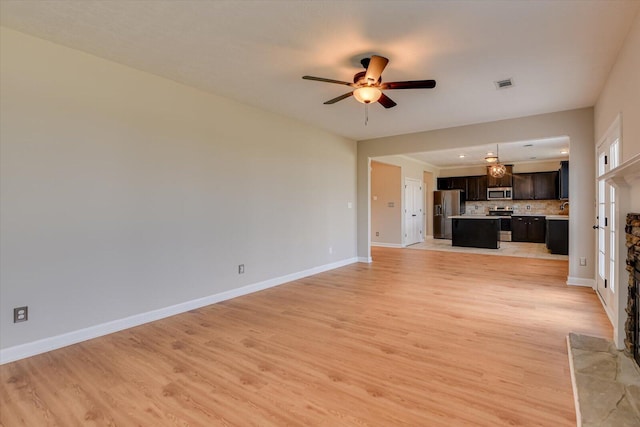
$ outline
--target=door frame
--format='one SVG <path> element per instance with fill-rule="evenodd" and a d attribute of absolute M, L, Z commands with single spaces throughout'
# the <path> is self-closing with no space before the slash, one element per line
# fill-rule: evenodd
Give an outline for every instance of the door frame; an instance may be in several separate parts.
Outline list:
<path fill-rule="evenodd" d="M 625 310 L 628 294 L 627 282 L 621 279 L 625 277 L 624 271 L 625 261 L 619 258 L 625 254 L 625 249 L 623 233 L 625 220 L 624 213 L 627 207 L 628 192 L 624 180 L 618 179 L 612 171 L 618 167 L 622 150 L 622 116 L 618 114 L 603 136 L 599 139 L 595 148 L 596 202 L 596 215 L 598 215 L 601 195 L 599 189 L 604 183 L 605 199 L 610 199 L 613 193 L 613 200 L 608 200 L 605 204 L 605 212 L 611 220 L 605 228 L 606 236 L 605 241 L 608 245 L 607 259 L 605 259 L 607 275 L 613 284 L 613 291 L 608 305 L 598 290 L 598 282 L 601 268 L 599 255 L 600 239 L 600 228 L 595 237 L 595 280 L 594 289 L 614 329 L 613 337 L 615 346 L 619 349 L 624 348 L 625 331 L 624 327 L 627 315 Z M 610 157 L 613 153 L 613 158 L 608 161 L 604 171 L 600 170 L 599 155 L 601 151 L 606 152 Z M 611 147 L 615 142 L 618 148 L 612 151 Z M 609 255 L 613 251 L 613 258 Z"/>
<path fill-rule="evenodd" d="M 403 204 L 402 209 L 403 213 L 402 218 L 402 246 L 405 247 L 417 243 L 424 242 L 424 218 L 423 214 L 424 204 L 424 184 L 422 180 L 405 176 L 403 181 L 402 202 Z M 417 215 L 417 220 L 420 229 L 418 241 L 409 243 L 407 243 L 408 236 L 407 209 L 408 204 L 407 199 L 407 194 L 408 182 L 412 185 L 418 185 L 419 189 L 417 193 L 420 196 L 417 205 L 419 212 Z"/>

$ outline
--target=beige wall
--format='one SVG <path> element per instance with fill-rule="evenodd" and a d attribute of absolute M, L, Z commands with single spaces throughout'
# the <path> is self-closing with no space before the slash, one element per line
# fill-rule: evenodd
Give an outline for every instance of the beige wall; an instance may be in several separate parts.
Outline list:
<path fill-rule="evenodd" d="M 430 229 L 432 234 L 433 227 L 431 214 L 432 206 L 432 191 L 436 188 L 434 176 L 437 176 L 438 170 L 432 166 L 409 157 L 401 155 L 392 155 L 388 156 L 375 157 L 376 161 L 391 165 L 401 167 L 402 185 L 404 185 L 405 178 L 415 179 L 424 183 L 423 190 L 425 206 L 423 210 L 423 236 L 428 235 Z M 404 225 L 404 216 L 400 215 L 400 234 L 398 243 L 402 243 L 402 232 Z M 425 172 L 429 172 L 430 181 L 424 182 L 425 177 Z M 371 230 L 372 242 L 375 235 L 374 230 Z M 402 199 L 404 204 L 404 192 L 401 191 Z"/>
<path fill-rule="evenodd" d="M 632 27 L 612 69 L 602 92 L 595 106 L 595 142 L 599 142 L 618 114 L 621 114 L 622 122 L 622 162 L 626 161 L 640 154 L 640 13 L 638 13 Z M 636 179 L 629 193 L 629 209 L 636 212 L 640 212 L 640 180 Z"/>
<path fill-rule="evenodd" d="M 632 27 L 610 73 L 594 109 L 595 135 L 595 144 L 598 145 L 617 116 L 621 118 L 621 162 L 627 162 L 640 158 L 640 11 L 636 16 Z M 620 349 L 624 347 L 626 314 L 625 309 L 627 305 L 627 290 L 626 283 L 629 276 L 625 266 L 626 249 L 624 236 L 620 235 L 618 239 L 616 269 L 611 278 L 620 285 L 615 292 L 612 303 L 605 307 L 614 327 L 614 341 Z M 617 211 L 616 220 L 617 224 L 625 224 L 627 212 L 640 212 L 640 176 L 635 175 L 635 179 L 616 179 L 614 184 L 617 188 Z M 597 215 L 594 208 L 593 215 Z"/>
<path fill-rule="evenodd" d="M 371 166 L 371 241 L 380 244 L 384 244 L 401 246 L 402 242 L 401 216 L 402 200 L 402 172 L 400 167 L 383 163 L 372 161 Z"/>
<path fill-rule="evenodd" d="M 168 80 L 10 30 L 2 29 L 0 40 L 1 215 L 0 340 L 3 349 L 108 322 L 336 262 L 356 259 L 356 143 L 297 122 L 172 82 Z M 29 322 L 12 324 L 12 307 L 29 305 Z M 247 272 L 239 276 L 237 268 L 244 263 Z"/>
<path fill-rule="evenodd" d="M 423 174 L 423 182 L 425 190 L 425 208 L 424 210 L 426 219 L 425 224 L 426 222 L 425 230 L 424 234 L 425 238 L 433 237 L 433 193 L 437 188 L 437 184 L 436 177 L 434 172 L 429 172 L 425 171 Z"/>
<path fill-rule="evenodd" d="M 509 141 L 566 136 L 570 138 L 571 165 L 570 172 L 570 183 L 571 205 L 569 278 L 575 281 L 592 280 L 594 276 L 594 236 L 591 230 L 595 196 L 594 190 L 595 174 L 594 169 L 593 108 L 579 109 L 506 120 L 369 140 L 358 142 L 358 253 L 361 258 L 370 258 L 370 253 L 368 237 L 369 221 L 368 203 L 369 197 L 369 159 L 384 156 L 447 149 L 453 147 L 460 147 L 489 144 L 498 141 Z M 587 266 L 579 266 L 580 256 L 587 259 Z"/>

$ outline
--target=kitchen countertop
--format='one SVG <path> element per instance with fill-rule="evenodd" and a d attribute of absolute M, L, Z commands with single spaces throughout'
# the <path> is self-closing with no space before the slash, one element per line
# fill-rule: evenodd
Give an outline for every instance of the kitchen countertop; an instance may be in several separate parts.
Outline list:
<path fill-rule="evenodd" d="M 504 218 L 500 216 L 479 215 L 457 215 L 455 216 L 449 216 L 449 218 L 456 219 L 497 219 Z M 509 218 L 508 216 L 503 217 L 505 218 Z"/>
<path fill-rule="evenodd" d="M 504 218 L 506 219 L 514 217 L 544 217 L 549 220 L 569 220 L 569 215 L 555 215 L 533 214 L 517 214 L 501 216 L 483 215 L 479 215 L 471 214 L 469 215 L 461 215 L 451 216 L 448 218 L 463 219 L 487 219 Z"/>

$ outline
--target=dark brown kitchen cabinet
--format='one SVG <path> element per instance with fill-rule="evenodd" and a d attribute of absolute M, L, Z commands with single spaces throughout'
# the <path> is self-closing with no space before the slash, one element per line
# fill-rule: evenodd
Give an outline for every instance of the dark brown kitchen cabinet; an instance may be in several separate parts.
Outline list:
<path fill-rule="evenodd" d="M 483 201 L 487 200 L 487 176 L 471 176 L 467 178 L 467 196 L 466 200 L 471 201 Z"/>
<path fill-rule="evenodd" d="M 500 187 L 512 187 L 512 177 L 513 165 L 505 165 L 506 169 L 506 172 L 504 176 L 500 178 L 493 177 L 489 175 L 488 170 L 487 168 L 487 188 Z"/>
<path fill-rule="evenodd" d="M 487 200 L 487 176 L 469 176 L 467 177 L 446 177 L 437 179 L 437 184 L 438 190 L 456 190 L 456 189 L 465 191 L 467 201 L 482 201 Z"/>
<path fill-rule="evenodd" d="M 456 189 L 460 190 L 467 191 L 467 177 L 445 177 L 443 178 L 438 178 L 437 181 L 438 190 L 452 190 Z"/>
<path fill-rule="evenodd" d="M 513 175 L 513 200 L 549 200 L 558 198 L 558 171 L 550 172 L 524 173 Z"/>
<path fill-rule="evenodd" d="M 533 178 L 532 173 L 523 173 L 519 174 L 513 174 L 513 200 L 533 200 Z"/>
<path fill-rule="evenodd" d="M 437 189 L 440 190 L 448 190 L 451 188 L 449 188 L 451 184 L 450 178 L 437 178 Z"/>
<path fill-rule="evenodd" d="M 559 190 L 559 199 L 563 200 L 567 200 L 569 197 L 569 161 L 561 161 L 561 165 L 558 178 L 559 182 L 558 186 Z"/>
<path fill-rule="evenodd" d="M 568 237 L 569 233 L 568 226 L 569 221 L 565 219 L 547 219 L 546 224 L 546 246 L 552 254 L 557 254 L 568 255 Z"/>
<path fill-rule="evenodd" d="M 544 216 L 517 216 L 513 215 L 511 223 L 512 241 L 517 242 L 545 243 L 545 239 L 546 225 Z"/>
<path fill-rule="evenodd" d="M 451 182 L 450 178 L 437 178 L 437 189 L 440 190 L 449 190 L 450 188 Z"/>
<path fill-rule="evenodd" d="M 551 172 L 543 172 L 535 173 L 533 178 L 534 196 L 535 200 L 545 200 L 558 199 L 558 171 L 553 171 Z"/>

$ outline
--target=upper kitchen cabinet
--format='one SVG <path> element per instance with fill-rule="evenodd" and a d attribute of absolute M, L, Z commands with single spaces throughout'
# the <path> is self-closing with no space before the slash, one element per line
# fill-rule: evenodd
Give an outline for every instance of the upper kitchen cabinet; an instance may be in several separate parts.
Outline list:
<path fill-rule="evenodd" d="M 445 177 L 443 178 L 437 178 L 437 184 L 438 190 L 458 190 L 467 191 L 467 177 Z"/>
<path fill-rule="evenodd" d="M 535 173 L 533 179 L 534 199 L 539 200 L 543 200 L 558 199 L 558 172 L 554 171 L 552 172 L 543 172 Z"/>
<path fill-rule="evenodd" d="M 487 188 L 500 187 L 512 187 L 512 181 L 513 165 L 506 165 L 506 172 L 504 176 L 500 178 L 492 177 L 488 172 L 488 166 L 487 169 Z"/>
<path fill-rule="evenodd" d="M 528 200 L 533 199 L 533 180 L 532 173 L 522 173 L 513 175 L 513 191 L 512 195 L 514 200 Z"/>
<path fill-rule="evenodd" d="M 482 176 L 473 176 L 467 177 L 467 201 L 482 201 L 487 200 L 487 176 L 486 175 Z"/>
<path fill-rule="evenodd" d="M 558 172 L 555 171 L 551 172 L 524 173 L 513 175 L 513 200 L 549 200 L 558 198 Z"/>
<path fill-rule="evenodd" d="M 558 186 L 559 192 L 559 199 L 565 200 L 569 199 L 569 161 L 561 161 L 561 166 L 559 172 L 559 182 Z"/>
<path fill-rule="evenodd" d="M 437 184 L 438 190 L 460 190 L 465 191 L 467 201 L 482 201 L 487 200 L 487 176 L 482 176 L 445 177 L 437 179 Z"/>

